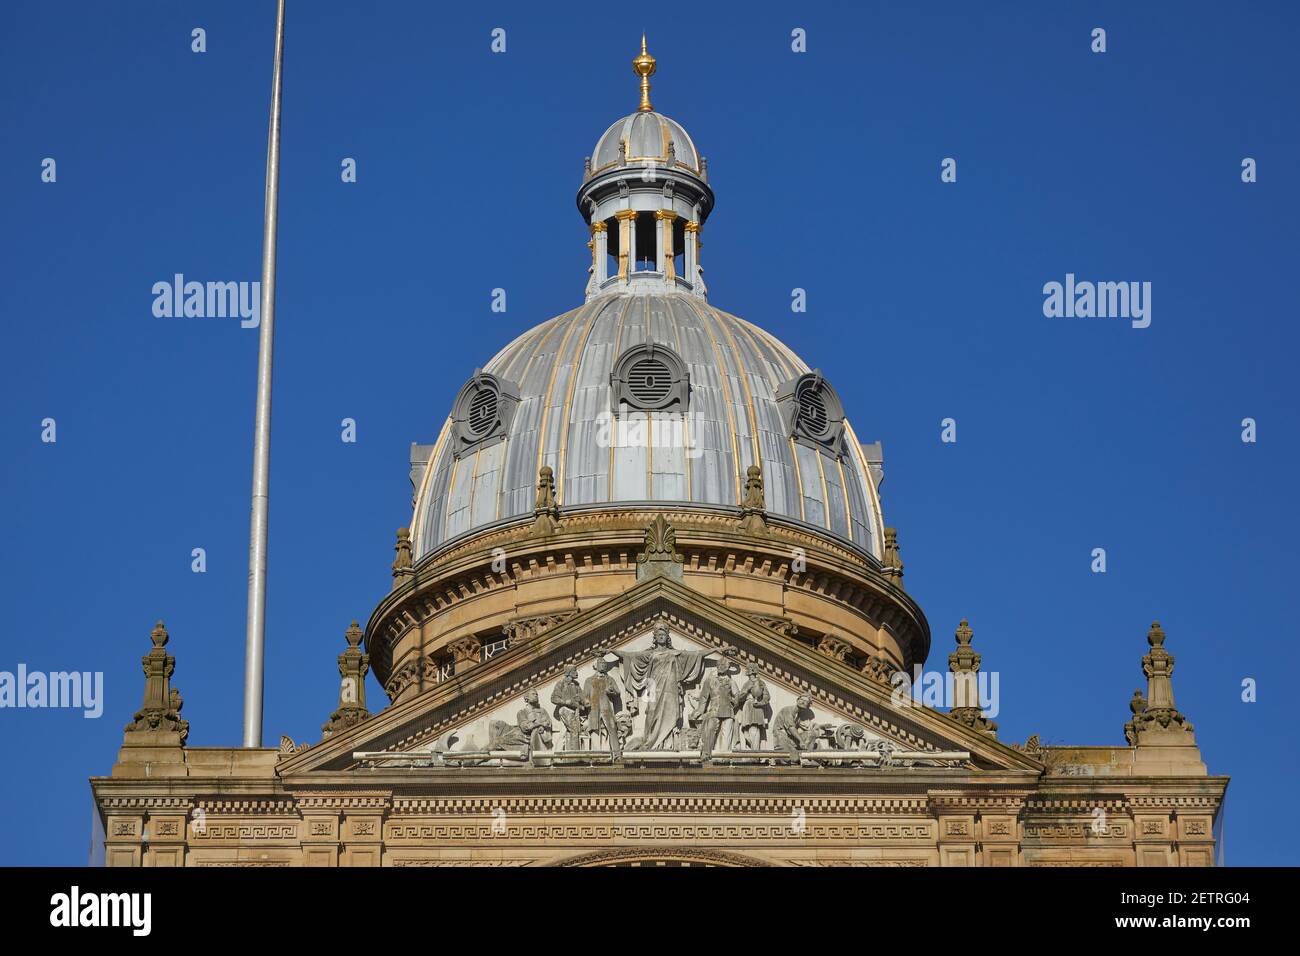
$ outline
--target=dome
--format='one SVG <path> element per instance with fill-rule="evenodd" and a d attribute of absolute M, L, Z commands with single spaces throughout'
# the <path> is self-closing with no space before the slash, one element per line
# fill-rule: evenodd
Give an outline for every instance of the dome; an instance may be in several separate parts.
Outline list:
<path fill-rule="evenodd" d="M 879 445 L 860 446 L 830 384 L 775 337 L 693 294 L 609 292 L 520 335 L 467 381 L 434 446 L 414 446 L 416 498 L 412 529 L 417 557 L 437 551 L 448 541 L 497 523 L 534 515 L 539 468 L 551 467 L 561 508 L 644 503 L 739 508 L 749 466 L 761 465 L 767 511 L 835 537 L 878 559 L 882 556 L 882 531 L 877 493 Z"/>
<path fill-rule="evenodd" d="M 639 111 L 614 122 L 598 140 L 591 156 L 592 174 L 621 163 L 621 144 L 627 143 L 626 162 L 640 162 L 651 161 L 664 165 L 676 164 L 688 168 L 697 175 L 703 175 L 699 155 L 691 138 L 680 124 L 668 117 L 653 111 Z"/>

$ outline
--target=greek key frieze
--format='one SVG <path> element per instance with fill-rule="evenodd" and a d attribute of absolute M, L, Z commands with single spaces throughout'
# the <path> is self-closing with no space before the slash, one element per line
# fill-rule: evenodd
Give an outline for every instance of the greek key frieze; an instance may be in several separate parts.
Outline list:
<path fill-rule="evenodd" d="M 1025 840 L 1085 840 L 1091 838 L 1114 839 L 1126 839 L 1129 833 L 1126 823 L 1118 822 L 1101 827 L 1096 827 L 1090 822 L 1052 822 L 1050 823 L 1026 823 L 1025 828 Z"/>
<path fill-rule="evenodd" d="M 932 830 L 929 822 L 907 823 L 807 823 L 797 827 L 788 820 L 770 823 L 707 824 L 677 823 L 634 824 L 504 823 L 489 821 L 481 823 L 389 823 L 385 841 L 453 842 L 520 841 L 558 842 L 659 841 L 797 841 L 806 839 L 855 841 L 864 840 L 932 840 Z"/>
<path fill-rule="evenodd" d="M 254 841 L 279 840 L 298 840 L 298 823 L 276 824 L 260 824 L 208 823 L 202 827 L 193 827 L 193 839 L 209 841 L 224 840 Z"/>

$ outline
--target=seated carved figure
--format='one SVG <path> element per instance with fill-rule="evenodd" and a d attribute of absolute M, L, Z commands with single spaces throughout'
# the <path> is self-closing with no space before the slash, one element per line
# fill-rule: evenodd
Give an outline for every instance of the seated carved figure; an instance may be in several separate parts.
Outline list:
<path fill-rule="evenodd" d="M 517 725 L 510 725 L 504 721 L 494 720 L 489 723 L 488 750 L 520 750 L 528 757 L 536 749 L 551 749 L 553 740 L 553 730 L 551 719 L 540 705 L 536 690 L 528 690 L 525 695 L 525 707 L 517 713 Z"/>

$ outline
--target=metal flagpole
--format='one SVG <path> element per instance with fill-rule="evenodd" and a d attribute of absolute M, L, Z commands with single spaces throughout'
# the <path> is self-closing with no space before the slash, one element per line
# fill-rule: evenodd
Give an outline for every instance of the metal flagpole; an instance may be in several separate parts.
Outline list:
<path fill-rule="evenodd" d="M 250 530 L 243 734 L 243 747 L 261 747 L 262 739 L 265 615 L 267 560 L 272 367 L 278 203 L 279 157 L 285 0 L 278 0 L 272 91 L 267 152 L 257 388 Z"/>

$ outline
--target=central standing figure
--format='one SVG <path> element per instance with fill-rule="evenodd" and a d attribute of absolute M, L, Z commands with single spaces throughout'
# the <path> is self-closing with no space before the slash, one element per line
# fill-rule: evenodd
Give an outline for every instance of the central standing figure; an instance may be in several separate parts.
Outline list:
<path fill-rule="evenodd" d="M 619 659 L 624 671 L 626 685 L 631 693 L 639 695 L 644 688 L 647 692 L 644 732 L 642 736 L 628 744 L 628 750 L 666 750 L 676 748 L 676 736 L 681 727 L 684 710 L 683 685 L 697 681 L 704 672 L 705 652 L 673 649 L 667 625 L 660 623 L 655 628 L 652 647 L 644 651 L 611 651 Z"/>

